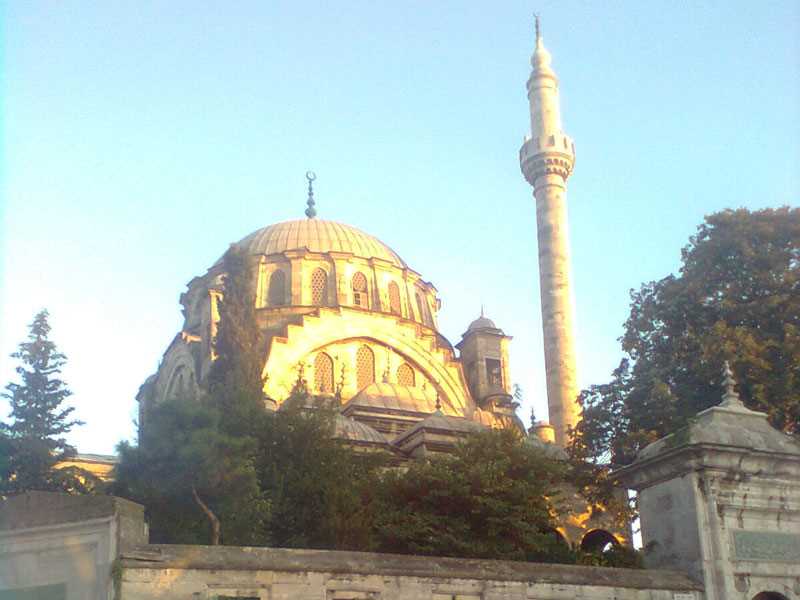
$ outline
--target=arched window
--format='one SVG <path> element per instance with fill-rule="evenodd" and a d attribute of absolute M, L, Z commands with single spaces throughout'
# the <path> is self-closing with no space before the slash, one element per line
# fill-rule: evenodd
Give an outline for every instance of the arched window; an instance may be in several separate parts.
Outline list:
<path fill-rule="evenodd" d="M 327 274 L 325 270 L 321 268 L 316 268 L 312 274 L 311 279 L 311 287 L 312 297 L 311 299 L 312 305 L 319 306 L 324 306 L 328 305 L 327 280 Z"/>
<path fill-rule="evenodd" d="M 368 347 L 363 345 L 357 350 L 356 361 L 356 371 L 357 387 L 360 390 L 375 382 L 375 360 L 373 351 Z"/>
<path fill-rule="evenodd" d="M 753 600 L 789 600 L 786 596 L 776 592 L 762 592 L 753 597 Z"/>
<path fill-rule="evenodd" d="M 270 306 L 281 306 L 286 304 L 285 292 L 286 290 L 286 278 L 285 273 L 281 270 L 276 270 L 271 274 L 268 292 L 268 301 Z"/>
<path fill-rule="evenodd" d="M 401 308 L 401 302 L 399 288 L 397 284 L 393 281 L 391 281 L 388 286 L 389 305 L 390 311 L 393 314 L 400 316 L 402 315 Z"/>
<path fill-rule="evenodd" d="M 352 279 L 353 304 L 362 308 L 369 308 L 367 279 L 362 272 L 356 272 Z"/>
<path fill-rule="evenodd" d="M 314 374 L 316 389 L 319 393 L 324 393 L 328 394 L 334 392 L 334 377 L 333 362 L 330 356 L 323 352 L 317 354 L 314 363 Z"/>
<path fill-rule="evenodd" d="M 580 546 L 582 550 L 589 552 L 596 552 L 600 553 L 605 552 L 614 546 L 619 546 L 619 543 L 615 537 L 610 533 L 604 530 L 596 529 L 589 532 L 584 536 Z"/>
<path fill-rule="evenodd" d="M 415 374 L 414 369 L 405 362 L 398 367 L 397 372 L 397 383 L 402 386 L 411 387 L 415 387 Z"/>

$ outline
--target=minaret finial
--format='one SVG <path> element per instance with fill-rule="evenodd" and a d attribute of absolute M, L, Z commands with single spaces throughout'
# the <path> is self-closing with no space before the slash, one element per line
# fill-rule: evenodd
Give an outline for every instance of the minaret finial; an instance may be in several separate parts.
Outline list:
<path fill-rule="evenodd" d="M 438 389 L 436 391 L 436 405 L 435 403 L 436 412 L 441 414 L 441 404 L 440 395 Z"/>
<path fill-rule="evenodd" d="M 723 393 L 721 406 L 731 406 L 742 407 L 743 405 L 739 396 L 735 389 L 736 381 L 734 377 L 728 361 L 726 360 L 724 363 L 722 375 L 723 375 L 723 379 L 724 393 Z"/>
<path fill-rule="evenodd" d="M 541 38 L 540 18 L 539 14 L 535 13 L 534 12 L 535 24 L 536 41 L 538 46 L 538 44 Z"/>
<path fill-rule="evenodd" d="M 480 316 L 482 319 L 485 315 L 484 314 L 485 311 L 484 308 L 484 304 L 482 302 L 481 307 Z"/>
<path fill-rule="evenodd" d="M 313 171 L 306 171 L 306 178 L 308 182 L 308 192 L 307 207 L 305 211 L 305 215 L 310 219 L 315 217 L 317 213 L 315 208 L 315 204 L 313 187 L 313 183 L 317 177 Z"/>

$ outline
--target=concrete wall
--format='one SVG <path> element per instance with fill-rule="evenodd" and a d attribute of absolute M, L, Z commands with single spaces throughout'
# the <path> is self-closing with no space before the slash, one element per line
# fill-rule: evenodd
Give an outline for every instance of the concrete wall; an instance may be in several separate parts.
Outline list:
<path fill-rule="evenodd" d="M 475 560 L 347 552 L 253 548 L 151 545 L 122 554 L 121 600 L 153 600 L 157 599 L 194 600 L 233 597 L 267 600 L 353 600 L 357 599 L 386 600 L 573 600 L 702 600 L 704 596 L 699 585 L 678 572 L 614 569 L 500 561 Z"/>
<path fill-rule="evenodd" d="M 31 492 L 6 499 L 0 505 L 0 600 L 12 598 L 66 600 L 109 600 L 113 597 L 112 567 L 120 551 L 134 545 L 140 545 L 146 541 L 142 507 L 126 500 L 105 496 L 71 496 L 63 494 L 40 492 Z"/>

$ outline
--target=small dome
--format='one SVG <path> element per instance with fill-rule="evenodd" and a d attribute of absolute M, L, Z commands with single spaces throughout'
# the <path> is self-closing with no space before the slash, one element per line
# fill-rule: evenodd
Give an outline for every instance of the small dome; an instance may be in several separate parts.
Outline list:
<path fill-rule="evenodd" d="M 258 255 L 276 254 L 292 250 L 308 249 L 308 251 L 322 253 L 337 252 L 350 253 L 357 257 L 368 259 L 374 258 L 387 261 L 400 268 L 406 268 L 406 263 L 388 246 L 376 238 L 354 227 L 341 223 L 313 218 L 288 221 L 267 226 L 252 233 L 237 243 L 251 254 Z"/>
<path fill-rule="evenodd" d="M 487 317 L 481 316 L 472 322 L 468 327 L 468 331 L 474 331 L 484 329 L 497 329 L 495 323 Z"/>

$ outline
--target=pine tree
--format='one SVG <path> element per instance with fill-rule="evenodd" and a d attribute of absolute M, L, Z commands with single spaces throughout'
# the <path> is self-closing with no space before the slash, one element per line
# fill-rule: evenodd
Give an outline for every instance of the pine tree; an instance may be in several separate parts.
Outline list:
<path fill-rule="evenodd" d="M 89 474 L 78 469 L 54 469 L 56 464 L 75 455 L 75 448 L 68 444 L 64 437 L 73 427 L 83 423 L 70 417 L 75 408 L 62 406 L 71 393 L 59 375 L 67 359 L 49 339 L 50 328 L 47 310 L 42 310 L 35 317 L 29 328 L 28 341 L 20 343 L 18 351 L 10 355 L 23 363 L 15 369 L 21 382 L 8 384 L 2 396 L 10 403 L 11 424 L 0 424 L 3 439 L 0 443 L 4 455 L 0 460 L 0 493 L 8 494 L 31 490 L 79 492 L 88 490 L 93 480 Z"/>

